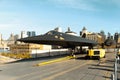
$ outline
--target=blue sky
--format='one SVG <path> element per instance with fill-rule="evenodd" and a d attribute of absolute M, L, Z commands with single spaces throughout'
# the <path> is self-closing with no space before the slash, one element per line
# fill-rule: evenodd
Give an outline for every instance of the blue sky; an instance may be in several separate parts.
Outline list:
<path fill-rule="evenodd" d="M 79 31 L 81 31 L 84 25 L 90 32 L 99 32 L 103 29 L 106 33 L 107 34 L 108 32 L 112 33 L 112 34 L 116 32 L 120 32 L 120 0 L 0 0 L 0 33 L 4 34 L 3 35 L 3 38 L 8 38 L 10 33 L 19 34 L 20 34 L 21 31 L 36 31 L 38 35 L 41 34 L 43 34 L 50 30 L 51 30 L 57 27 L 61 27 L 64 32 L 66 31 L 69 26 L 73 31 L 78 33 L 79 35 Z"/>

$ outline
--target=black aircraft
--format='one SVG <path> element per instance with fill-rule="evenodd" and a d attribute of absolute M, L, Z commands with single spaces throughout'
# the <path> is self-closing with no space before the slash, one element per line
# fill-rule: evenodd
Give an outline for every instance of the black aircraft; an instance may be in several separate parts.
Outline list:
<path fill-rule="evenodd" d="M 60 32 L 53 30 L 51 31 L 50 31 L 43 35 L 33 36 L 35 37 L 28 37 L 19 39 L 16 41 L 19 41 L 27 43 L 33 43 L 40 44 L 55 45 L 62 46 L 64 48 L 71 48 L 73 51 L 76 47 L 77 46 L 89 46 L 91 48 L 96 45 L 97 45 L 97 42 L 96 42 L 92 40 L 88 40 L 88 39 L 77 36 L 72 35 Z"/>

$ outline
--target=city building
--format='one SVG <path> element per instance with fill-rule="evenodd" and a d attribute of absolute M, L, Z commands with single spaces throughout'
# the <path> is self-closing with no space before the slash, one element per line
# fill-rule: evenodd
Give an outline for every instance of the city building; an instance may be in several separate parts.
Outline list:
<path fill-rule="evenodd" d="M 21 31 L 21 35 L 20 38 L 23 38 L 28 37 L 28 36 L 26 31 Z"/>
<path fill-rule="evenodd" d="M 7 43 L 4 39 L 3 41 L 2 34 L 0 34 L 0 51 L 10 50 L 9 49 L 8 45 L 7 47 Z"/>
<path fill-rule="evenodd" d="M 15 44 L 15 40 L 16 41 L 13 33 L 12 33 L 9 38 L 8 38 L 6 42 L 7 42 L 7 45 L 10 45 Z"/>
<path fill-rule="evenodd" d="M 55 31 L 62 32 L 62 29 L 59 27 L 58 27 L 54 29 Z"/>
<path fill-rule="evenodd" d="M 35 31 L 27 31 L 27 36 L 29 37 L 36 36 L 36 35 Z"/>
<path fill-rule="evenodd" d="M 36 32 L 34 31 L 21 31 L 21 35 L 20 38 L 30 37 L 35 36 L 36 36 Z"/>
<path fill-rule="evenodd" d="M 93 40 L 99 43 L 100 44 L 104 43 L 104 39 L 100 34 L 96 33 L 91 33 L 93 34 L 88 34 L 86 38 L 92 40 Z"/>
<path fill-rule="evenodd" d="M 104 43 L 105 39 L 105 35 L 98 33 L 88 32 L 86 28 L 84 26 L 81 32 L 80 31 L 80 36 L 84 38 L 86 38 L 90 40 L 93 40 L 99 43 L 100 44 Z"/>
<path fill-rule="evenodd" d="M 36 44 L 28 43 L 30 44 L 27 43 L 16 41 L 18 39 L 28 37 L 36 36 L 36 35 L 35 31 L 21 31 L 21 35 L 19 36 L 20 35 L 15 35 L 11 34 L 9 39 L 7 40 L 8 42 L 8 46 L 9 46 L 12 53 L 31 53 L 33 49 L 34 50 L 50 50 L 51 48 L 51 46 L 49 45 Z"/>
<path fill-rule="evenodd" d="M 64 33 L 71 35 L 77 36 L 77 33 L 74 32 L 70 30 L 70 27 L 68 27 L 68 30 Z"/>
<path fill-rule="evenodd" d="M 0 49 L 4 49 L 5 47 L 5 42 L 2 37 L 2 34 L 0 34 Z"/>

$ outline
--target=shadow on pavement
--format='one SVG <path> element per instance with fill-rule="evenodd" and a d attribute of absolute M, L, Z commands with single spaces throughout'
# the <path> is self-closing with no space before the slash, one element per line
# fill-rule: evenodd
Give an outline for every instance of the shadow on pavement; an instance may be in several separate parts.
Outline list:
<path fill-rule="evenodd" d="M 16 63 L 21 62 L 25 62 L 36 61 L 45 60 L 49 60 L 53 59 L 60 58 L 68 56 L 69 55 L 56 55 L 58 56 L 53 56 L 41 57 L 35 58 L 23 59 L 18 60 L 10 62 L 4 63 L 7 64 Z"/>
<path fill-rule="evenodd" d="M 88 69 L 94 69 L 106 71 L 109 71 L 114 72 L 112 71 L 114 70 L 105 68 L 95 67 L 88 67 Z"/>
<path fill-rule="evenodd" d="M 114 63 L 116 61 L 114 60 L 107 60 L 104 62 L 109 63 Z"/>
<path fill-rule="evenodd" d="M 84 57 L 78 57 L 75 59 L 82 60 L 86 60 L 86 58 Z"/>
<path fill-rule="evenodd" d="M 103 76 L 101 77 L 107 78 L 104 80 L 111 79 L 111 77 Z"/>
<path fill-rule="evenodd" d="M 96 66 L 101 67 L 112 68 L 114 68 L 114 64 L 113 66 L 104 65 L 100 64 L 94 65 L 96 64 L 92 64 L 92 66 L 94 66 L 98 67 Z"/>

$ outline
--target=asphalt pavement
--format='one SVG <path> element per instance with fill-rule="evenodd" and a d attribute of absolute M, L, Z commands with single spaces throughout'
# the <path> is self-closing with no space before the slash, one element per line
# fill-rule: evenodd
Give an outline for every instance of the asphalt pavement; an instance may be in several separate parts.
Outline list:
<path fill-rule="evenodd" d="M 117 72 L 118 80 L 120 80 L 120 59 L 119 62 L 117 65 Z"/>
<path fill-rule="evenodd" d="M 77 59 L 71 59 L 65 60 L 58 62 L 53 63 L 40 66 L 35 66 L 36 64 L 48 61 L 53 60 L 60 58 L 61 57 L 48 57 L 44 58 L 32 59 L 21 60 L 5 64 L 1 64 L 0 67 L 0 80 L 111 80 L 111 74 L 113 74 L 114 66 L 114 53 L 105 53 L 107 54 L 105 59 L 97 60 L 87 60 L 83 57 L 86 56 L 82 54 L 82 55 L 77 56 Z"/>

